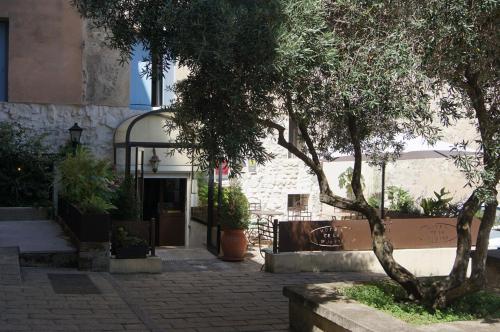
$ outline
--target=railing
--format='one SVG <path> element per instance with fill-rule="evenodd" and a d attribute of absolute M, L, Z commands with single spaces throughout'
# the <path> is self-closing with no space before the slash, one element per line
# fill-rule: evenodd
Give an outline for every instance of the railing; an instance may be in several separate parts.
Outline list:
<path fill-rule="evenodd" d="M 191 207 L 191 219 L 192 219 L 205 225 L 209 224 L 208 223 L 208 208 L 207 206 L 203 206 L 201 207 Z M 217 213 L 214 213 L 214 225 L 218 225 Z"/>

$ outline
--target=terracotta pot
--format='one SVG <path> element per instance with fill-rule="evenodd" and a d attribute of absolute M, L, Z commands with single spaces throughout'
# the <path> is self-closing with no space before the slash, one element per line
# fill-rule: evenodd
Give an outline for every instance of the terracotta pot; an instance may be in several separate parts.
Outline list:
<path fill-rule="evenodd" d="M 247 247 L 247 240 L 244 233 L 244 230 L 224 230 L 221 237 L 221 244 L 223 255 L 221 258 L 228 261 L 242 261 L 245 255 Z"/>

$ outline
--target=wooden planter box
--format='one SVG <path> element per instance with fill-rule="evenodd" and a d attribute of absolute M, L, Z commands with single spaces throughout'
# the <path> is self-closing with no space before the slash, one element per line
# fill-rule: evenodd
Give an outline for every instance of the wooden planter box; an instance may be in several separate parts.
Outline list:
<path fill-rule="evenodd" d="M 115 249 L 116 258 L 119 259 L 135 259 L 146 258 L 147 255 L 149 251 L 149 247 L 146 245 L 137 245 L 139 246 L 134 246 L 120 247 Z"/>
<path fill-rule="evenodd" d="M 74 205 L 62 199 L 59 202 L 59 214 L 62 218 L 64 222 L 80 242 L 109 242 L 110 238 L 110 230 L 111 228 L 110 215 L 106 213 L 102 214 L 85 214 Z"/>

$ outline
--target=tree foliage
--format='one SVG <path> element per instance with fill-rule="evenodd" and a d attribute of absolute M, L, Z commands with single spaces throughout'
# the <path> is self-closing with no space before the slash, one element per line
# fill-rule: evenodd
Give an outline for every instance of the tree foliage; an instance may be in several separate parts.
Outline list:
<path fill-rule="evenodd" d="M 485 256 L 490 216 L 496 206 L 496 185 L 498 181 L 498 58 L 498 2 L 491 0 L 478 1 L 462 0 L 443 1 L 337 0 L 256 0 L 170 1 L 74 0 L 84 16 L 109 29 L 111 45 L 121 50 L 126 58 L 135 43 L 142 42 L 154 55 L 163 57 L 164 65 L 173 60 L 189 69 L 189 76 L 174 87 L 178 98 L 170 109 L 175 115 L 169 129 L 180 129 L 179 142 L 192 144 L 189 151 L 205 168 L 225 159 L 234 170 L 247 157 L 263 163 L 271 157 L 260 142 L 268 133 L 273 133 L 279 144 L 304 162 L 318 179 L 321 202 L 361 213 L 367 217 L 372 235 L 374 252 L 387 274 L 401 285 L 415 299 L 436 307 L 442 306 L 475 287 L 464 287 L 470 248 L 470 223 L 481 202 L 487 202 L 487 212 L 483 218 L 478 243 L 479 252 L 473 260 L 474 280 L 484 281 Z M 361 159 L 367 156 L 376 163 L 400 152 L 405 139 L 420 135 L 431 141 L 437 137 L 437 129 L 432 126 L 433 113 L 429 106 L 431 90 L 445 92 L 441 105 L 443 122 L 448 125 L 456 118 L 464 116 L 477 118 L 484 158 L 468 169 L 479 169 L 481 182 L 458 216 L 458 249 L 454 269 L 446 281 L 425 285 L 394 260 L 392 245 L 385 235 L 385 227 L 376 210 L 368 204 L 363 194 L 361 182 Z M 355 159 L 351 182 L 354 198 L 339 197 L 332 192 L 322 166 L 322 159 L 333 159 L 338 153 L 353 154 Z M 297 146 L 287 140 L 283 123 L 289 117 L 297 124 L 304 147 Z M 464 165 L 474 162 L 458 158 L 457 163 Z"/>
<path fill-rule="evenodd" d="M 44 206 L 50 205 L 49 197 L 53 175 L 52 169 L 55 159 L 55 155 L 51 154 L 49 148 L 44 142 L 45 135 L 36 133 L 24 127 L 17 123 L 5 122 L 0 122 L 0 158 L 2 161 L 0 164 L 0 206 L 23 206 L 36 204 Z"/>

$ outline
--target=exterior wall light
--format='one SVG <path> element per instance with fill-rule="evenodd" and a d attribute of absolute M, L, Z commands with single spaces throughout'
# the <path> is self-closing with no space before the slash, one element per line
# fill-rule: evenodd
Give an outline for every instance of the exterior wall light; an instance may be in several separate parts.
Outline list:
<path fill-rule="evenodd" d="M 79 127 L 77 123 L 76 123 L 70 128 L 69 129 L 70 137 L 73 149 L 73 154 L 76 154 L 76 149 L 77 147 L 80 143 L 81 135 L 83 131 L 83 128 Z"/>
<path fill-rule="evenodd" d="M 151 157 L 149 161 L 152 167 L 153 172 L 156 173 L 158 170 L 159 164 L 161 160 L 159 158 L 156 153 L 156 151 L 154 147 L 153 149 L 153 156 Z"/>

